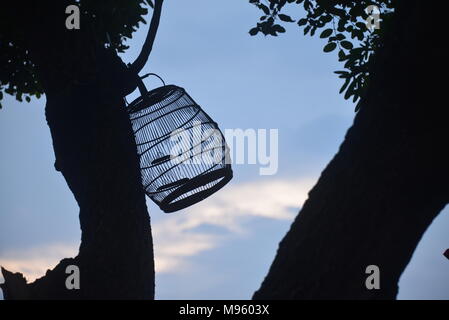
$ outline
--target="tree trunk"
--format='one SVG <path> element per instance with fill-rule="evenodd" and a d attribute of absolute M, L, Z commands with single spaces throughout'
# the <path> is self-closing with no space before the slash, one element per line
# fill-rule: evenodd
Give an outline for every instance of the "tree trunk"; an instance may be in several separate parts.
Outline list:
<path fill-rule="evenodd" d="M 81 244 L 78 256 L 72 259 L 64 259 L 51 271 L 33 283 L 27 284 L 20 274 L 13 274 L 3 269 L 5 282 L 2 286 L 5 299 L 154 299 L 154 267 L 151 228 L 141 181 L 139 162 L 130 121 L 124 106 L 123 96 L 135 87 L 133 79 L 117 56 L 99 45 L 86 25 L 82 25 L 81 30 L 64 30 L 65 2 L 42 9 L 40 3 L 33 9 L 49 18 L 44 21 L 36 20 L 36 30 L 30 30 L 29 39 L 30 53 L 34 63 L 38 66 L 40 79 L 44 85 L 47 100 L 46 111 L 47 121 L 51 131 L 56 158 L 55 166 L 64 176 L 80 207 Z M 66 289 L 67 265 L 76 265 L 80 271 L 80 289 Z M 36 19 L 42 19 L 40 15 L 36 13 Z"/>
<path fill-rule="evenodd" d="M 355 120 L 337 154 L 324 171 L 284 239 L 280 243 L 277 254 L 268 274 L 258 291 L 253 295 L 255 299 L 394 299 L 398 291 L 398 281 L 423 234 L 433 220 L 449 201 L 449 128 L 447 124 L 447 104 L 443 84 L 434 76 L 448 64 L 443 43 L 446 20 L 443 11 L 435 9 L 435 3 L 425 3 L 421 1 L 399 1 L 392 27 L 385 35 L 385 45 L 378 53 L 374 70 L 371 74 L 369 91 Z M 367 289 L 364 282 L 368 276 L 365 272 L 368 265 L 377 265 L 380 270 L 380 289 Z"/>

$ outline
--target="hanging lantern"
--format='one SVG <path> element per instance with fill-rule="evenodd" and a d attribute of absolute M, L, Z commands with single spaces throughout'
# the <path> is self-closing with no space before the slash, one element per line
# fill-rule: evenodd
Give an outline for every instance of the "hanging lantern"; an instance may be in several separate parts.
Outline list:
<path fill-rule="evenodd" d="M 214 193 L 230 181 L 233 175 L 230 162 L 229 151 L 222 133 L 216 124 L 186 92 L 183 88 L 173 85 L 164 85 L 148 92 L 143 83 L 139 80 L 139 88 L 141 95 L 128 106 L 128 111 L 134 132 L 141 167 L 142 181 L 146 194 L 166 213 L 172 212 L 185 208 L 202 200 Z"/>

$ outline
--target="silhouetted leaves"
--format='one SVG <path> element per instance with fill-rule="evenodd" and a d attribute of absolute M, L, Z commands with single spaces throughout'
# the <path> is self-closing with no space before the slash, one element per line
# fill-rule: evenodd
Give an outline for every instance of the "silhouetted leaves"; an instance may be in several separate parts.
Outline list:
<path fill-rule="evenodd" d="M 250 35 L 252 36 L 256 35 L 259 31 L 259 29 L 255 27 L 256 28 L 252 28 L 249 32 Z"/>
<path fill-rule="evenodd" d="M 344 63 L 345 73 L 337 72 L 344 81 L 339 93 L 344 93 L 345 100 L 352 97 L 354 102 L 363 97 L 367 87 L 370 68 L 375 52 L 382 44 L 382 34 L 387 27 L 394 9 L 393 0 L 380 0 L 376 2 L 369 0 L 348 1 L 340 0 L 248 0 L 263 11 L 264 15 L 257 27 L 250 30 L 250 35 L 256 35 L 260 30 L 265 35 L 275 35 L 285 32 L 285 29 L 280 29 L 278 24 L 274 24 L 277 20 L 281 22 L 293 22 L 294 18 L 281 12 L 286 4 L 298 5 L 302 4 L 305 13 L 304 17 L 298 17 L 297 25 L 302 28 L 304 35 L 314 36 L 317 30 L 320 38 L 327 39 L 323 52 L 333 52 L 338 46 L 338 60 Z M 368 16 L 365 10 L 368 6 L 375 4 L 381 9 L 382 17 L 382 25 L 380 29 L 368 30 L 365 22 Z M 360 107 L 360 102 L 356 108 Z"/>
<path fill-rule="evenodd" d="M 338 53 L 339 59 L 339 61 L 343 61 L 344 60 L 346 56 L 344 51 L 340 49 Z"/>
<path fill-rule="evenodd" d="M 331 28 L 325 30 L 320 34 L 320 38 L 327 38 L 333 33 L 333 29 L 329 29 Z"/>
<path fill-rule="evenodd" d="M 273 26 L 273 30 L 276 32 L 283 33 L 286 31 L 285 28 L 280 25 L 277 24 Z"/>
<path fill-rule="evenodd" d="M 336 47 L 337 46 L 335 42 L 331 42 L 327 44 L 323 49 L 324 52 L 329 52 L 333 51 Z"/>
<path fill-rule="evenodd" d="M 283 14 L 279 14 L 278 17 L 279 17 L 281 21 L 288 22 L 294 22 L 294 21 L 290 16 Z"/>
<path fill-rule="evenodd" d="M 40 98 L 43 93 L 43 89 L 36 75 L 36 67 L 31 62 L 23 34 L 29 32 L 31 27 L 25 14 L 35 14 L 29 8 L 25 10 L 20 3 L 11 5 L 8 9 L 2 8 L 0 14 L 0 102 L 3 98 L 3 92 L 15 96 L 16 100 L 30 102 L 32 97 Z M 132 33 L 137 30 L 139 23 L 145 23 L 144 16 L 148 13 L 145 3 L 152 7 L 154 2 L 150 0 L 131 0 L 127 1 L 115 0 L 80 0 L 77 4 L 82 8 L 81 25 L 83 21 L 90 25 L 95 38 L 102 45 L 106 45 L 121 52 L 129 48 L 125 44 L 126 39 L 132 37 Z M 11 10 L 17 11 L 17 14 L 10 14 Z M 86 51 L 86 56 L 92 53 Z M 42 6 L 47 5 L 42 2 Z M 106 35 L 109 34 L 109 40 Z"/>
<path fill-rule="evenodd" d="M 266 5 L 259 3 L 258 7 L 267 15 L 271 14 L 270 13 L 270 10 Z"/>
<path fill-rule="evenodd" d="M 347 41 L 341 41 L 340 44 L 343 48 L 349 50 L 353 48 L 353 44 L 351 42 Z"/>
<path fill-rule="evenodd" d="M 308 20 L 305 18 L 303 18 L 299 20 L 297 24 L 299 25 L 297 26 L 302 26 L 307 24 Z"/>

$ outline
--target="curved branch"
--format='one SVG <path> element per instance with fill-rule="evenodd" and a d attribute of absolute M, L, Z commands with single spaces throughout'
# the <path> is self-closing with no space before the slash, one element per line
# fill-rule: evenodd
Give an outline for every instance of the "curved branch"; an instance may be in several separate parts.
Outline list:
<path fill-rule="evenodd" d="M 141 51 L 139 55 L 135 61 L 131 64 L 130 69 L 137 74 L 140 72 L 146 63 L 151 52 L 156 35 L 159 24 L 161 12 L 162 8 L 163 0 L 156 0 L 155 3 L 152 17 L 148 33 L 145 41 Z"/>

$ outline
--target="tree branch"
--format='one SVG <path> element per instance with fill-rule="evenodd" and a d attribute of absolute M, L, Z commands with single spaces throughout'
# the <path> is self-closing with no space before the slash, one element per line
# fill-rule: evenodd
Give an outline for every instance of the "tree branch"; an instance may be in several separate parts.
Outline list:
<path fill-rule="evenodd" d="M 151 52 L 156 35 L 159 24 L 163 0 L 156 0 L 155 3 L 152 17 L 148 33 L 145 41 L 141 51 L 139 55 L 135 61 L 131 64 L 130 69 L 138 74 L 142 69 L 146 63 Z"/>

